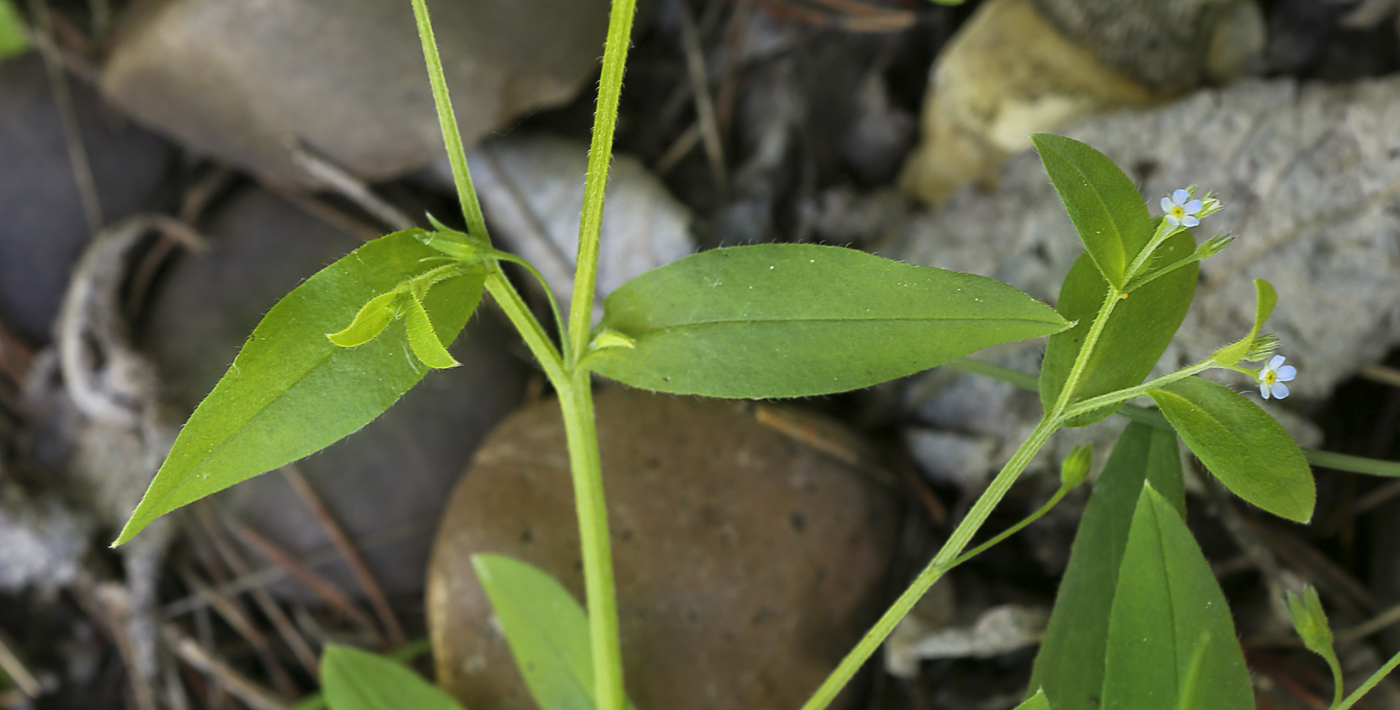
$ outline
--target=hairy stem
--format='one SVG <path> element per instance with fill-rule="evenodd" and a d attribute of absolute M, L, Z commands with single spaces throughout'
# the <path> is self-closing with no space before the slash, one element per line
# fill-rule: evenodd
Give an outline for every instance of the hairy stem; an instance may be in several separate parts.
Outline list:
<path fill-rule="evenodd" d="M 611 161 L 611 154 L 624 69 L 629 46 L 636 0 L 613 0 L 588 161 L 578 240 L 578 248 L 565 352 L 570 369 L 578 364 L 586 350 L 591 326 L 604 199 Z"/>

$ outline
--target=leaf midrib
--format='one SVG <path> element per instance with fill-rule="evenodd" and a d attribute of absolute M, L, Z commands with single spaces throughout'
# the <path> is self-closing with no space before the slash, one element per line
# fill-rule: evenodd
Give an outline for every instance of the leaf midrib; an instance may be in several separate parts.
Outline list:
<path fill-rule="evenodd" d="M 742 318 L 689 321 L 667 325 L 653 326 L 645 331 L 644 335 L 692 327 L 727 325 L 748 325 L 782 323 L 902 323 L 945 322 L 983 322 L 999 324 L 1016 324 L 1020 323 L 1053 326 L 1070 326 L 1070 322 L 1064 321 L 1039 320 L 1030 318 L 974 317 L 903 317 L 881 318 L 829 318 Z"/>

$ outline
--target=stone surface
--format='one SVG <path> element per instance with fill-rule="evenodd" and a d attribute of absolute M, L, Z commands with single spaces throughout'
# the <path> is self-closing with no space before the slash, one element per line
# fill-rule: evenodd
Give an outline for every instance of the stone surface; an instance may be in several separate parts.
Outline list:
<path fill-rule="evenodd" d="M 639 708 L 711 709 L 796 708 L 849 649 L 877 613 L 898 522 L 892 494 L 855 469 L 757 423 L 744 403 L 665 396 L 611 387 L 597 393 L 602 458 L 609 498 L 628 692 Z M 551 400 L 519 412 L 492 434 L 455 490 L 436 543 L 429 579 L 428 610 L 438 681 L 471 708 L 533 708 L 469 563 L 472 553 L 504 553 L 544 568 L 582 599 L 581 563 L 564 439 L 556 404 Z"/>
<path fill-rule="evenodd" d="M 362 548 L 387 591 L 406 595 L 420 590 L 435 521 L 455 477 L 486 432 L 519 402 L 525 378 L 525 365 L 507 352 L 508 335 L 489 314 L 476 315 L 451 349 L 463 367 L 431 373 L 381 417 L 357 433 L 298 464 L 300 470 Z M 159 287 L 141 331 L 141 343 L 159 368 L 165 401 L 186 416 L 215 384 L 264 313 L 299 282 L 360 244 L 359 240 L 331 228 L 268 193 L 250 188 L 232 197 L 208 218 L 209 250 L 181 256 Z M 244 520 L 303 557 L 331 543 L 282 475 L 274 472 L 233 487 L 219 498 Z M 348 591 L 358 588 L 343 569 L 335 575 Z"/>
<path fill-rule="evenodd" d="M 90 236 L 53 95 L 43 63 L 36 52 L 0 64 L 0 191 L 0 319 L 34 344 L 47 342 L 70 272 Z M 158 138 L 131 125 L 106 106 L 80 81 L 68 79 L 104 217 L 109 223 L 153 207 L 160 181 L 175 154 L 173 149 Z"/>
<path fill-rule="evenodd" d="M 1125 73 L 1101 61 L 1088 47 L 1078 44 L 1056 28 L 1031 0 L 988 0 L 946 46 L 933 67 L 921 117 L 922 142 L 905 165 L 900 180 L 902 189 L 929 203 L 939 204 L 958 188 L 970 182 L 989 181 L 1002 161 L 1009 155 L 1030 147 L 1029 133 L 1050 131 L 1084 117 L 1119 107 L 1146 105 L 1161 98 Z"/>
<path fill-rule="evenodd" d="M 1196 231 L 1199 241 L 1218 231 L 1235 234 L 1235 244 L 1203 265 L 1195 303 L 1159 366 L 1159 373 L 1194 362 L 1248 331 L 1254 308 L 1253 278 L 1266 278 L 1278 289 L 1279 303 L 1266 329 L 1282 338 L 1281 351 L 1300 370 L 1289 400 L 1265 404 L 1306 444 L 1317 439 L 1316 430 L 1288 410 L 1324 397 L 1361 365 L 1376 361 L 1400 341 L 1400 143 L 1400 80 L 1388 79 L 1345 86 L 1299 85 L 1286 81 L 1241 83 L 1221 91 L 1205 91 L 1160 109 L 1126 112 L 1082 122 L 1065 133 L 1100 149 L 1128 171 L 1151 205 L 1175 188 L 1194 183 L 1219 195 L 1225 207 Z M 1014 158 L 1001 172 L 997 192 L 962 191 L 940 212 L 917 219 L 884 253 L 911 262 L 993 276 L 1052 303 L 1064 274 L 1083 248 L 1034 153 Z M 979 404 L 974 391 L 949 385 L 919 395 L 921 411 L 941 426 L 995 436 L 1012 444 L 1038 413 L 1033 394 L 988 392 Z M 995 355 L 1021 371 L 1035 371 L 1041 343 L 1033 343 Z M 1246 378 L 1230 374 L 1221 380 L 1242 392 L 1253 388 Z"/>
<path fill-rule="evenodd" d="M 337 2 L 228 2 L 224 0 L 141 0 L 124 13 L 102 80 L 103 90 L 135 117 L 170 134 L 190 148 L 263 175 L 309 185 L 316 182 L 293 164 L 288 147 L 299 141 L 364 180 L 382 179 L 423 167 L 443 154 L 442 142 L 410 3 L 397 0 L 341 0 Z M 603 0 L 462 0 L 428 2 L 463 137 L 468 144 L 526 112 L 567 101 L 596 69 L 606 28 L 608 3 Z"/>
<path fill-rule="evenodd" d="M 0 592 L 11 594 L 22 592 L 32 586 L 46 593 L 53 593 L 71 583 L 80 572 L 82 559 L 90 550 L 89 540 L 93 527 L 91 518 L 72 510 L 53 498 L 12 500 L 7 496 L 0 504 Z"/>

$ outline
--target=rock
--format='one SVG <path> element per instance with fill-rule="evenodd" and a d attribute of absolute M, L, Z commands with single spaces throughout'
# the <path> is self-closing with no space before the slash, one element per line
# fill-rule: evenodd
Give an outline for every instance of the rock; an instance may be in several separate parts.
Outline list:
<path fill-rule="evenodd" d="M 570 302 L 587 163 L 588 145 L 545 135 L 489 140 L 469 155 L 472 177 L 495 238 L 511 251 L 532 262 L 550 285 L 561 309 L 567 314 Z M 603 216 L 595 302 L 600 316 L 602 299 L 631 278 L 694 252 L 690 232 L 691 214 L 641 162 L 631 156 L 618 155 L 612 165 Z M 441 160 L 432 171 L 434 182 L 451 190 L 450 166 Z"/>
<path fill-rule="evenodd" d="M 899 181 L 903 190 L 932 204 L 940 204 L 958 188 L 970 182 L 989 180 L 1002 159 L 1030 147 L 1029 133 L 1056 129 L 1083 117 L 1119 107 L 1147 105 L 1161 98 L 1120 70 L 1103 63 L 1089 48 L 1079 45 L 1056 28 L 1031 0 L 991 0 L 983 4 L 947 45 L 933 67 L 921 119 L 922 143 L 906 164 Z"/>
<path fill-rule="evenodd" d="M 33 344 L 46 343 L 73 265 L 90 237 L 62 129 L 60 117 L 43 63 L 36 52 L 0 63 L 0 166 L 0 216 L 0 319 Z M 173 149 L 155 136 L 137 129 L 117 116 L 86 86 L 70 78 L 68 82 L 104 217 L 110 223 L 152 207 L 160 184 L 174 155 Z"/>
<path fill-rule="evenodd" d="M 298 467 L 360 547 L 389 594 L 413 594 L 421 588 L 434 522 L 457 473 L 485 433 L 520 400 L 526 368 L 505 349 L 509 337 L 488 313 L 476 316 L 451 349 L 463 367 L 433 372 L 377 420 L 350 437 L 300 462 Z M 230 198 L 208 218 L 209 250 L 181 256 L 158 287 L 140 333 L 142 346 L 159 367 L 164 400 L 186 416 L 219 379 L 264 313 L 302 280 L 359 245 L 359 241 L 320 222 L 266 192 L 249 189 Z M 241 518 L 302 558 L 331 544 L 311 514 L 279 473 L 249 480 L 220 495 L 220 500 Z M 332 576 L 348 590 L 358 589 L 346 570 L 338 569 Z"/>
<path fill-rule="evenodd" d="M 1265 45 L 1264 17 L 1253 0 L 992 0 L 983 5 L 950 42 L 933 67 L 922 116 L 923 140 L 905 167 L 900 180 L 902 189 L 936 206 L 962 186 L 972 182 L 991 183 L 1002 160 L 1030 147 L 1029 134 L 1057 130 L 1087 117 L 1122 108 L 1152 105 L 1211 81 L 1225 81 L 1255 69 Z"/>
<path fill-rule="evenodd" d="M 1254 0 L 1035 0 L 1045 15 L 1067 36 L 1088 49 L 1108 65 L 1124 72 L 1155 91 L 1180 94 L 1208 81 L 1229 78 L 1238 62 L 1262 51 L 1264 44 L 1263 14 Z"/>
<path fill-rule="evenodd" d="M 298 141 L 366 181 L 387 178 L 427 166 L 444 151 L 410 3 L 398 0 L 362 0 L 325 3 L 251 3 L 216 0 L 140 0 L 123 14 L 102 79 L 103 90 L 135 117 L 171 135 L 191 149 L 269 177 L 315 187 L 315 180 L 294 165 L 289 148 Z M 527 111 L 567 102 L 596 69 L 606 28 L 608 3 L 603 0 L 536 0 L 516 2 L 471 1 L 429 3 L 463 138 L 469 144 Z"/>
<path fill-rule="evenodd" d="M 897 627 L 886 648 L 886 667 L 892 675 L 905 678 L 916 677 L 919 661 L 952 658 L 989 658 L 1037 644 L 1043 636 L 1049 619 L 1049 609 L 1007 603 L 984 611 L 971 626 L 929 629 L 921 626 L 912 617 Z"/>
<path fill-rule="evenodd" d="M 665 396 L 611 387 L 597 393 L 597 412 L 610 509 L 628 692 L 637 707 L 709 710 L 798 707 L 875 619 L 899 521 L 894 497 L 862 472 L 758 424 L 743 403 Z M 517 413 L 492 434 L 455 490 L 434 548 L 427 602 L 438 681 L 469 707 L 502 710 L 533 707 L 469 563 L 472 553 L 503 553 L 543 567 L 582 600 L 581 562 L 563 431 L 556 404 L 548 401 Z"/>

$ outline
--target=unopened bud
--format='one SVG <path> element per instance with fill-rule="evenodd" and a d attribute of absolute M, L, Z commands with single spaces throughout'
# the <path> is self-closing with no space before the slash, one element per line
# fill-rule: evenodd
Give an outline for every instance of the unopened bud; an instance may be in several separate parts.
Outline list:
<path fill-rule="evenodd" d="M 1326 616 L 1315 588 L 1306 584 L 1301 597 L 1291 592 L 1287 592 L 1287 602 L 1295 629 L 1307 648 L 1317 654 L 1326 656 L 1332 653 L 1333 636 Z"/>
<path fill-rule="evenodd" d="M 1072 488 L 1077 486 L 1085 480 L 1089 473 L 1092 463 L 1092 447 L 1086 443 L 1074 448 L 1062 462 L 1060 474 L 1062 486 L 1066 488 Z"/>

